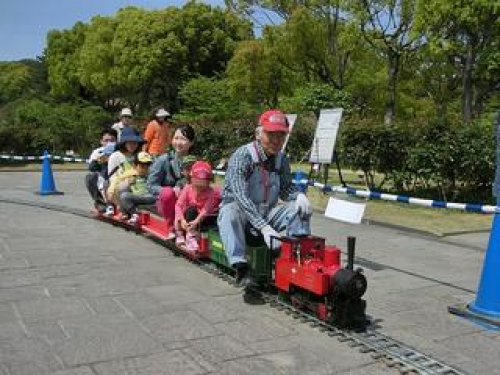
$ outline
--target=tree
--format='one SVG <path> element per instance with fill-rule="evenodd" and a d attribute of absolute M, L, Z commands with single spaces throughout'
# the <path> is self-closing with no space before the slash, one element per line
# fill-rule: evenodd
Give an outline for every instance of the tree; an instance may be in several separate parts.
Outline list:
<path fill-rule="evenodd" d="M 162 10 L 148 11 L 133 7 L 128 7 L 121 10 L 113 17 L 94 17 L 89 25 L 64 32 L 54 32 L 50 37 L 50 42 L 47 51 L 50 78 L 54 85 L 54 94 L 75 94 L 77 88 L 82 87 L 87 91 L 87 97 L 97 100 L 103 106 L 129 105 L 140 108 L 150 107 L 160 102 L 168 102 L 174 109 L 178 107 L 177 93 L 180 85 L 189 78 L 202 75 L 211 77 L 222 73 L 236 46 L 237 42 L 251 36 L 251 27 L 249 23 L 222 9 L 194 2 L 190 2 L 181 8 L 170 7 Z"/>
<path fill-rule="evenodd" d="M 448 121 L 449 109 L 450 105 L 455 105 L 459 94 L 457 89 L 460 87 L 460 78 L 456 73 L 454 66 L 451 64 L 443 50 L 435 49 L 428 45 L 426 45 L 415 54 L 413 59 L 404 67 L 409 83 L 412 87 L 410 95 L 417 99 L 419 98 L 423 99 L 427 98 L 431 100 L 434 105 L 436 115 L 438 120 L 438 124 L 443 125 Z"/>
<path fill-rule="evenodd" d="M 268 10 L 280 16 L 286 22 L 274 27 L 265 27 L 264 38 L 274 45 L 279 52 L 278 57 L 280 62 L 290 70 L 301 73 L 305 76 L 306 81 L 315 80 L 333 85 L 337 89 L 344 88 L 349 69 L 352 65 L 353 54 L 360 49 L 360 39 L 357 30 L 350 24 L 346 1 L 326 1 L 322 0 L 309 2 L 291 1 L 271 1 L 267 0 L 253 1 L 233 0 L 235 1 L 226 1 L 230 8 L 240 13 L 245 14 L 256 20 L 253 14 L 257 13 L 259 9 Z"/>
<path fill-rule="evenodd" d="M 72 149 L 80 153 L 86 154 L 95 144 L 99 138 L 99 134 L 102 128 L 111 121 L 110 115 L 101 108 L 84 102 L 56 104 L 38 99 L 24 99 L 14 103 L 7 111 L 4 124 L 0 123 L 0 135 L 1 133 L 0 149 L 21 153 L 28 153 L 41 154 L 46 148 L 52 152 L 62 153 L 66 150 Z M 3 142 L 5 136 L 9 142 Z"/>
<path fill-rule="evenodd" d="M 233 98 L 230 94 L 230 87 L 228 79 L 219 79 L 204 77 L 200 77 L 191 79 L 184 84 L 179 93 L 180 101 L 181 99 L 182 111 L 175 117 L 185 119 L 189 121 L 198 118 L 208 118 L 215 121 L 222 121 L 239 117 L 244 107 L 240 101 Z"/>
<path fill-rule="evenodd" d="M 87 26 L 80 22 L 77 22 L 72 29 L 63 31 L 53 30 L 48 33 L 47 40 L 47 47 L 44 53 L 48 71 L 48 79 L 52 95 L 57 97 L 74 98 L 83 94 L 82 86 L 80 82 L 78 74 L 79 60 L 79 52 L 85 40 L 85 33 Z"/>
<path fill-rule="evenodd" d="M 319 119 L 321 109 L 330 108 L 342 108 L 347 111 L 349 111 L 351 102 L 349 94 L 345 91 L 337 90 L 333 86 L 325 84 L 309 83 L 307 85 L 297 88 L 293 96 L 286 99 L 285 102 L 285 108 L 289 108 L 292 111 L 297 111 L 300 113 L 304 113 L 311 112 L 315 115 L 316 119 Z"/>
<path fill-rule="evenodd" d="M 282 65 L 282 71 L 286 76 L 282 83 L 294 89 L 308 84 L 330 86 L 336 92 L 348 91 L 354 94 L 351 97 L 359 113 L 365 115 L 373 101 L 369 96 L 376 94 L 380 79 L 379 74 L 381 60 L 367 45 L 357 24 L 352 21 L 352 15 L 348 11 L 348 1 L 312 1 L 307 3 L 295 1 L 234 1 L 230 4 L 235 11 L 248 15 L 258 14 L 262 9 L 279 15 L 284 22 L 278 25 L 264 27 L 263 40 L 266 45 L 273 49 L 276 61 Z"/>
<path fill-rule="evenodd" d="M 473 0 L 465 2 L 457 0 L 430 0 L 419 2 L 419 20 L 418 25 L 421 30 L 425 31 L 433 47 L 446 52 L 449 60 L 455 67 L 456 73 L 461 79 L 461 97 L 462 117 L 465 122 L 470 122 L 474 116 L 474 101 L 482 102 L 493 92 L 500 90 L 500 78 L 499 71 L 500 57 L 498 53 L 500 29 L 500 15 L 498 1 L 484 0 Z"/>
<path fill-rule="evenodd" d="M 115 63 L 116 54 L 112 47 L 112 44 L 117 26 L 116 20 L 110 17 L 97 16 L 92 19 L 91 23 L 87 26 L 83 42 L 78 52 L 77 70 L 77 78 L 80 85 L 81 85 L 96 98 L 100 105 L 105 106 L 114 99 L 118 98 L 122 98 L 121 94 L 127 89 L 121 85 L 116 83 L 116 74 L 113 70 Z"/>
<path fill-rule="evenodd" d="M 0 105 L 16 99 L 22 96 L 28 85 L 29 81 L 29 70 L 26 65 L 19 63 L 0 63 Z"/>
<path fill-rule="evenodd" d="M 239 47 L 230 61 L 226 72 L 229 80 L 230 88 L 233 97 L 254 105 L 262 105 L 273 108 L 278 106 L 279 95 L 283 93 L 290 92 L 287 80 L 287 75 L 283 67 L 278 60 L 278 53 L 275 48 L 271 47 L 261 40 L 241 42 Z"/>
<path fill-rule="evenodd" d="M 396 111 L 397 87 L 398 77 L 403 59 L 419 48 L 422 42 L 422 36 L 415 32 L 415 16 L 417 0 L 355 0 L 352 8 L 357 18 L 366 42 L 386 59 L 387 68 L 386 100 L 384 122 L 388 126 L 393 124 Z"/>

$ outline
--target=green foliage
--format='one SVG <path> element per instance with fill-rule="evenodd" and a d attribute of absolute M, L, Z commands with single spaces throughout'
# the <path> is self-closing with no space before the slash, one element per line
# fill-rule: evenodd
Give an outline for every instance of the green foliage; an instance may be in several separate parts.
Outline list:
<path fill-rule="evenodd" d="M 85 40 L 85 33 L 87 26 L 80 22 L 75 24 L 72 29 L 63 31 L 53 30 L 48 33 L 47 38 L 47 47 L 45 51 L 45 57 L 48 73 L 48 80 L 51 90 L 51 94 L 58 97 L 67 98 L 76 98 L 81 92 L 81 87 L 78 74 L 78 70 L 80 61 L 79 52 Z"/>
<path fill-rule="evenodd" d="M 231 95 L 235 98 L 257 106 L 277 107 L 279 95 L 289 93 L 290 91 L 288 75 L 278 59 L 278 51 L 271 46 L 260 40 L 252 40 L 240 43 L 233 57 L 230 61 L 226 72 L 229 80 Z"/>
<path fill-rule="evenodd" d="M 279 62 L 288 70 L 301 77 L 304 82 L 320 82 L 332 85 L 340 90 L 344 88 L 354 73 L 355 68 L 352 60 L 359 58 L 365 54 L 366 47 L 357 28 L 339 16 L 345 9 L 339 3 L 328 5 L 324 3 L 324 8 L 317 2 L 308 6 L 295 5 L 285 24 L 272 28 L 267 28 L 263 38 L 276 50 L 276 56 Z"/>
<path fill-rule="evenodd" d="M 498 85 L 500 81 L 500 56 L 498 52 L 498 35 L 500 35 L 500 15 L 498 1 L 484 0 L 474 0 L 465 2 L 458 0 L 430 0 L 428 1 L 420 1 L 417 21 L 419 29 L 426 34 L 427 39 L 433 52 L 445 56 L 452 64 L 455 76 L 459 79 L 461 86 L 460 90 L 463 122 L 469 122 L 480 113 L 486 103 L 495 92 L 498 93 Z"/>
<path fill-rule="evenodd" d="M 31 60 L 24 60 L 17 62 L 0 62 L 0 106 L 7 103 L 14 101 L 20 98 L 39 95 L 47 95 L 47 90 L 46 73 L 43 61 Z"/>
<path fill-rule="evenodd" d="M 350 111 L 351 99 L 349 94 L 345 91 L 337 89 L 331 85 L 325 84 L 311 83 L 297 89 L 293 97 L 289 97 L 283 101 L 283 108 L 292 112 L 296 111 L 300 113 L 304 113 L 311 112 L 315 114 L 316 118 L 319 118 L 320 109 L 331 108 L 342 108 L 348 112 Z"/>
<path fill-rule="evenodd" d="M 415 174 L 416 179 L 420 179 L 423 186 L 429 187 L 434 183 L 443 199 L 453 199 L 460 193 L 460 189 L 471 191 L 490 190 L 493 181 L 495 162 L 495 149 L 493 132 L 490 125 L 475 123 L 468 126 L 432 126 L 422 131 L 408 161 L 407 169 Z"/>
<path fill-rule="evenodd" d="M 364 124 L 362 125 L 356 125 L 346 126 L 341 133 L 341 160 L 354 168 L 362 171 L 365 175 L 366 182 L 370 189 L 380 189 L 388 179 L 386 178 L 394 177 L 404 169 L 404 165 L 409 153 L 409 146 L 411 142 L 411 132 L 402 127 L 388 127 L 380 125 Z M 382 173 L 386 177 L 377 185 L 375 185 L 375 173 Z"/>
<path fill-rule="evenodd" d="M 57 104 L 45 102 L 38 99 L 31 99 L 17 102 L 9 109 L 4 122 L 0 123 L 0 134 L 5 135 L 9 142 L 0 142 L 0 150 L 17 153 L 32 153 L 36 155 L 41 155 L 45 149 L 62 154 L 66 150 L 73 150 L 85 154 L 97 143 L 101 129 L 106 125 L 110 124 L 112 119 L 103 109 L 83 103 L 79 104 Z"/>
<path fill-rule="evenodd" d="M 362 125 L 346 127 L 342 133 L 341 142 L 341 159 L 353 168 L 362 170 L 365 174 L 368 186 L 372 189 L 380 189 L 387 181 L 391 181 L 396 191 L 438 193 L 440 198 L 446 200 L 453 200 L 459 197 L 472 200 L 490 198 L 495 166 L 495 145 L 491 121 L 483 123 L 479 122 L 466 126 L 429 125 L 419 129 L 397 126 L 388 128 L 380 125 Z M 374 177 L 377 172 L 385 176 L 377 187 Z"/>
<path fill-rule="evenodd" d="M 233 151 L 240 146 L 246 143 L 251 142 L 254 138 L 255 125 L 259 114 L 249 114 L 238 119 L 231 120 L 219 121 L 207 119 L 202 119 L 189 122 L 194 127 L 196 134 L 196 138 L 195 153 L 201 157 L 215 164 L 222 158 L 228 158 Z"/>
<path fill-rule="evenodd" d="M 195 2 L 190 2 L 181 8 L 170 7 L 162 10 L 148 11 L 132 7 L 123 8 L 115 17 L 94 17 L 89 25 L 78 24 L 71 30 L 50 33 L 48 38 L 47 57 L 49 76 L 53 94 L 60 97 L 74 97 L 83 92 L 86 99 L 90 99 L 101 105 L 106 105 L 111 107 L 126 104 L 133 106 L 139 105 L 146 111 L 157 103 L 168 102 L 170 108 L 178 107 L 177 92 L 180 85 L 189 78 L 198 75 L 213 76 L 223 72 L 238 42 L 251 36 L 251 27 L 249 23 L 222 9 Z"/>
<path fill-rule="evenodd" d="M 186 82 L 182 87 L 179 94 L 183 110 L 175 117 L 179 120 L 189 121 L 200 117 L 212 121 L 220 121 L 233 119 L 244 113 L 245 107 L 241 105 L 239 101 L 235 100 L 230 94 L 229 83 L 226 79 L 219 79 L 203 77 L 194 78 Z"/>
<path fill-rule="evenodd" d="M 120 94 L 119 89 L 125 88 L 122 82 L 117 81 L 117 73 L 113 71 L 114 61 L 117 54 L 111 46 L 117 26 L 117 22 L 113 18 L 97 16 L 93 18 L 91 23 L 87 27 L 84 36 L 84 40 L 77 54 L 79 59 L 76 63 L 77 71 L 77 79 L 80 85 L 90 92 L 94 93 L 98 97 L 104 100 L 115 97 L 120 97 L 116 94 Z"/>
<path fill-rule="evenodd" d="M 296 162 L 303 160 L 308 160 L 306 159 L 313 141 L 317 120 L 313 115 L 309 116 L 305 114 L 301 114 L 297 119 L 289 138 L 286 150 L 287 155 L 291 161 Z"/>
<path fill-rule="evenodd" d="M 22 96 L 23 93 L 26 89 L 29 83 L 29 74 L 28 67 L 19 63 L 0 63 L 0 104 L 12 101 Z"/>

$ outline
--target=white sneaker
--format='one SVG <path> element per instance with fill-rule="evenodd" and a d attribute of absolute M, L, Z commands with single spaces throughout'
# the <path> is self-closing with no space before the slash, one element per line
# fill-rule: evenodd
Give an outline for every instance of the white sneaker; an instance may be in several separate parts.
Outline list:
<path fill-rule="evenodd" d="M 137 225 L 139 221 L 139 215 L 137 214 L 132 214 L 129 220 L 128 219 L 128 224 L 133 225 Z"/>
<path fill-rule="evenodd" d="M 106 208 L 106 211 L 104 213 L 105 216 L 113 216 L 115 212 L 114 211 L 114 207 L 112 205 L 108 205 Z"/>

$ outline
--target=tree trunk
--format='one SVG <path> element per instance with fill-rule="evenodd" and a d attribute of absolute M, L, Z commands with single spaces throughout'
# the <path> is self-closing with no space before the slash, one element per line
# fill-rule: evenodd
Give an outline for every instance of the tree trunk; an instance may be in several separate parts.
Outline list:
<path fill-rule="evenodd" d="M 393 124 L 395 116 L 397 84 L 399 68 L 400 60 L 400 55 L 396 52 L 389 50 L 388 53 L 388 78 L 386 92 L 386 108 L 384 120 L 384 124 L 387 126 L 391 126 Z"/>
<path fill-rule="evenodd" d="M 474 39 L 469 36 L 467 44 L 467 52 L 463 69 L 462 82 L 462 118 L 464 122 L 471 122 L 473 115 L 473 91 L 472 76 L 474 65 L 475 58 Z"/>
<path fill-rule="evenodd" d="M 443 125 L 446 123 L 447 107 L 447 103 L 445 99 L 441 98 L 439 99 L 438 100 L 436 105 L 437 109 L 437 115 L 439 123 Z"/>

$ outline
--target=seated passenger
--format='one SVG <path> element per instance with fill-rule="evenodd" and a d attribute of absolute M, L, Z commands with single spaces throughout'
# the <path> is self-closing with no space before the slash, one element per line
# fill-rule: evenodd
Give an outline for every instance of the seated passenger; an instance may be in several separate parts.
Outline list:
<path fill-rule="evenodd" d="M 195 252 L 199 249 L 198 242 L 199 230 L 202 225 L 216 224 L 216 215 L 220 201 L 220 190 L 212 187 L 210 183 L 213 179 L 212 169 L 210 163 L 203 161 L 198 161 L 193 164 L 190 173 L 189 182 L 182 190 L 177 200 L 175 207 L 175 216 L 176 246 L 186 245 L 186 250 Z M 186 231 L 186 237 L 183 236 Z"/>
<path fill-rule="evenodd" d="M 117 195 L 120 190 L 118 185 L 114 182 L 116 178 L 128 170 L 132 169 L 134 159 L 136 154 L 140 151 L 140 147 L 144 141 L 143 139 L 136 130 L 130 127 L 125 127 L 122 132 L 121 138 L 116 147 L 116 151 L 109 157 L 108 164 L 108 175 L 110 188 L 108 188 L 107 195 L 108 202 L 116 204 L 119 198 Z M 107 216 L 112 216 L 114 213 L 114 209 L 113 204 L 108 204 L 105 214 Z M 110 189 L 112 185 L 114 189 Z"/>
<path fill-rule="evenodd" d="M 128 223 L 134 225 L 138 223 L 137 205 L 150 205 L 155 203 L 156 200 L 148 191 L 146 183 L 150 165 L 152 161 L 152 157 L 147 152 L 140 152 L 135 155 L 133 167 L 120 175 L 115 179 L 109 189 L 113 191 L 118 188 L 118 203 L 122 215 L 121 219 L 124 220 L 128 219 Z"/>
<path fill-rule="evenodd" d="M 151 154 L 153 158 L 155 158 L 167 152 L 167 149 L 171 142 L 171 129 L 169 121 L 171 114 L 163 108 L 160 108 L 154 112 L 154 116 L 147 125 L 144 135 L 145 143 L 143 147 L 143 150 Z"/>
<path fill-rule="evenodd" d="M 309 232 L 309 222 L 312 211 L 311 204 L 307 198 L 292 182 L 289 162 L 282 150 L 283 145 L 289 130 L 289 125 L 285 115 L 281 111 L 269 110 L 261 114 L 256 132 L 256 140 L 237 149 L 229 159 L 225 179 L 221 206 L 218 218 L 218 224 L 222 242 L 229 262 L 236 269 L 237 281 L 242 287 L 251 284 L 251 280 L 248 276 L 248 269 L 245 253 L 246 246 L 245 233 L 246 226 L 250 225 L 261 233 L 268 247 L 278 243 L 271 238 L 280 238 L 279 233 L 289 226 L 291 235 L 298 233 L 305 234 Z M 277 204 L 280 197 L 284 204 Z"/>
<path fill-rule="evenodd" d="M 107 166 L 110 153 L 114 152 L 117 135 L 116 131 L 113 129 L 106 129 L 101 132 L 100 142 L 101 146 L 92 152 L 89 158 L 89 166 L 88 168 L 90 172 L 85 176 L 85 185 L 94 202 L 95 207 L 99 212 L 104 212 L 106 205 L 105 193 L 103 193 L 105 182 L 107 179 Z"/>
<path fill-rule="evenodd" d="M 119 122 L 117 122 L 112 125 L 112 129 L 114 129 L 117 133 L 118 141 L 121 141 L 121 135 L 124 129 L 126 128 L 130 128 L 132 125 L 132 120 L 133 116 L 132 112 L 130 108 L 123 108 L 121 111 L 119 118 Z"/>
<path fill-rule="evenodd" d="M 152 164 L 148 178 L 147 184 L 150 193 L 157 198 L 157 208 L 159 213 L 164 217 L 169 234 L 167 238 L 171 239 L 175 238 L 175 234 L 173 225 L 175 214 L 175 204 L 178 196 L 182 188 L 185 184 L 185 179 L 182 173 L 182 161 L 185 156 L 188 155 L 194 144 L 195 138 L 195 133 L 193 128 L 189 125 L 181 125 L 175 129 L 172 141 L 173 151 L 169 152 L 158 157 Z"/>

